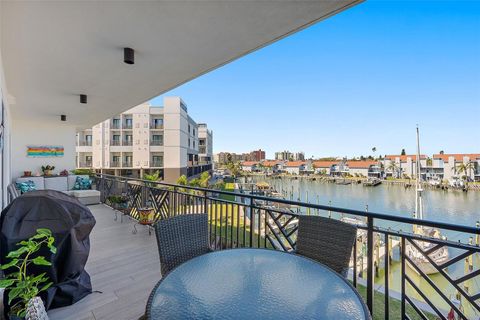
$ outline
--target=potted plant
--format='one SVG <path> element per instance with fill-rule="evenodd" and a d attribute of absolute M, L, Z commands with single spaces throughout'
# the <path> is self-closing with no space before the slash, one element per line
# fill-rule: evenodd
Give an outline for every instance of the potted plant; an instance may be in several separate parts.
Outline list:
<path fill-rule="evenodd" d="M 54 237 L 49 229 L 37 229 L 37 233 L 27 240 L 21 241 L 17 244 L 19 246 L 17 250 L 9 252 L 7 256 L 10 261 L 0 267 L 0 269 L 5 270 L 12 268 L 17 269 L 7 274 L 5 279 L 0 279 L 0 288 L 5 288 L 8 293 L 8 305 L 10 306 L 9 317 L 10 320 L 24 319 L 27 312 L 28 307 L 37 304 L 42 299 L 36 299 L 34 304 L 28 302 L 37 297 L 39 293 L 48 289 L 53 284 L 45 273 L 37 274 L 32 274 L 28 272 L 28 266 L 32 264 L 40 266 L 51 266 L 51 263 L 43 256 L 36 254 L 43 246 L 47 246 L 51 253 L 56 254 L 56 248 L 54 245 Z"/>
<path fill-rule="evenodd" d="M 68 176 L 69 172 L 67 170 L 63 170 L 58 174 L 61 176 Z"/>
<path fill-rule="evenodd" d="M 23 176 L 26 177 L 30 177 L 32 173 L 31 171 L 24 171 L 23 174 L 24 172 Z"/>
<path fill-rule="evenodd" d="M 41 169 L 44 175 L 44 176 L 48 176 L 52 175 L 52 172 L 55 168 L 55 166 L 45 165 L 47 166 L 42 166 Z"/>

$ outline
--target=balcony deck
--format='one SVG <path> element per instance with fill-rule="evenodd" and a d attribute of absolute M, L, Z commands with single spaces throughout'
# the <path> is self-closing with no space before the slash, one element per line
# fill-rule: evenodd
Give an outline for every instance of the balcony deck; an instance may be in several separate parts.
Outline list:
<path fill-rule="evenodd" d="M 91 244 L 91 250 L 86 269 L 91 277 L 93 289 L 103 293 L 94 292 L 72 306 L 52 310 L 48 313 L 51 320 L 65 320 L 110 319 L 127 320 L 138 319 L 144 312 L 149 293 L 157 281 L 161 278 L 160 267 L 155 235 L 149 236 L 147 229 L 142 226 L 137 227 L 138 232 L 132 235 L 133 222 L 126 217 L 120 223 L 120 217 L 115 222 L 113 210 L 103 205 L 89 206 L 97 222 L 90 236 Z"/>

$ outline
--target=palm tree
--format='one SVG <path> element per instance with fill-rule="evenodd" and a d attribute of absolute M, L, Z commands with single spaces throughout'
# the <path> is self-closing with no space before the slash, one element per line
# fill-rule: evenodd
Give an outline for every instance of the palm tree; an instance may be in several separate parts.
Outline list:
<path fill-rule="evenodd" d="M 143 176 L 143 179 L 149 181 L 155 182 L 159 180 L 160 173 L 157 169 L 153 174 L 146 174 L 146 172 Z M 153 183 L 146 183 L 147 186 L 153 187 L 156 185 Z"/>
<path fill-rule="evenodd" d="M 230 172 L 234 178 L 235 180 L 240 173 L 241 171 L 241 166 L 240 162 L 235 162 L 237 163 L 231 162 L 227 164 L 227 168 Z"/>
<path fill-rule="evenodd" d="M 211 177 L 208 171 L 203 171 L 199 178 L 199 186 L 203 188 L 208 188 L 209 186 L 209 182 Z"/>
<path fill-rule="evenodd" d="M 463 174 L 462 178 L 465 177 L 470 173 L 471 176 L 471 172 L 475 167 L 474 162 L 470 161 L 466 163 L 462 163 L 456 166 L 452 167 L 452 170 L 459 174 Z"/>
<path fill-rule="evenodd" d="M 391 171 L 392 173 L 392 177 L 395 174 L 396 177 L 399 177 L 399 167 L 396 162 L 392 161 L 391 161 L 387 168 L 387 170 Z"/>

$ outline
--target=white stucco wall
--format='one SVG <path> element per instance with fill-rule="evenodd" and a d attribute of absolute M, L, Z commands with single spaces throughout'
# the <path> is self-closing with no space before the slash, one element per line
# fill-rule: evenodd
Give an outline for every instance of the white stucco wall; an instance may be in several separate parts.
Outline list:
<path fill-rule="evenodd" d="M 56 167 L 53 173 L 58 173 L 64 169 L 71 170 L 75 168 L 75 150 L 76 128 L 66 122 L 61 122 L 59 115 L 50 121 L 39 121 L 34 118 L 30 119 L 12 119 L 11 149 L 12 169 L 12 179 L 23 175 L 23 171 L 32 171 L 33 174 L 37 172 L 41 173 L 41 165 L 52 165 Z M 44 145 L 57 146 L 64 146 L 64 157 L 48 157 L 44 158 L 34 157 L 27 157 L 27 146 L 46 146 Z"/>

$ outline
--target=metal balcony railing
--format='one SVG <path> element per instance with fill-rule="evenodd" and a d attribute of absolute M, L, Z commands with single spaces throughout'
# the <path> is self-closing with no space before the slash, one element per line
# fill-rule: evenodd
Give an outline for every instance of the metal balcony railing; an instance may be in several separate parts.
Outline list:
<path fill-rule="evenodd" d="M 120 123 L 112 123 L 111 125 L 111 129 L 113 129 L 117 130 L 121 128 L 121 127 Z"/>
<path fill-rule="evenodd" d="M 217 250 L 246 247 L 271 249 L 290 252 L 295 252 L 299 215 L 318 215 L 355 224 L 358 228 L 358 239 L 354 242 L 349 273 L 349 278 L 355 287 L 360 289 L 370 311 L 381 310 L 382 318 L 420 319 L 447 318 L 449 312 L 456 313 L 456 319 L 474 319 L 480 311 L 480 295 L 478 287 L 474 284 L 480 275 L 480 270 L 472 265 L 480 251 L 480 228 L 418 219 L 401 216 L 335 207 L 256 195 L 201 188 L 99 174 L 96 178 L 96 188 L 101 191 L 101 200 L 108 205 L 108 196 L 114 194 L 125 194 L 128 199 L 125 213 L 135 219 L 139 218 L 138 209 L 147 205 L 152 206 L 155 213 L 155 221 L 180 214 L 208 213 L 210 245 Z M 434 237 L 408 231 L 420 228 L 436 228 L 449 237 Z M 445 250 L 450 254 L 441 261 L 434 257 Z M 374 301 L 375 289 L 381 290 Z"/>
<path fill-rule="evenodd" d="M 121 146 L 121 141 L 119 140 L 111 140 L 110 143 L 111 146 Z"/>
<path fill-rule="evenodd" d="M 110 162 L 110 167 L 115 168 L 121 167 L 120 166 L 120 162 L 118 161 L 114 161 Z"/>
<path fill-rule="evenodd" d="M 132 161 L 127 161 L 122 163 L 122 167 L 131 168 L 132 166 Z"/>
<path fill-rule="evenodd" d="M 163 161 L 152 161 L 151 163 L 151 167 L 163 167 Z"/>
<path fill-rule="evenodd" d="M 84 140 L 85 141 L 80 141 L 76 144 L 79 146 L 92 146 L 92 141 Z"/>
<path fill-rule="evenodd" d="M 91 162 L 87 161 L 86 161 L 84 162 L 79 162 L 79 168 L 91 168 L 92 166 L 92 162 L 90 161 Z"/>
<path fill-rule="evenodd" d="M 132 146 L 133 142 L 132 140 L 124 140 L 122 143 L 123 146 Z"/>
<path fill-rule="evenodd" d="M 123 125 L 123 129 L 132 129 L 132 124 L 130 123 L 131 124 L 125 123 Z"/>
<path fill-rule="evenodd" d="M 163 129 L 164 127 L 164 125 L 163 124 L 159 124 L 151 123 L 150 125 L 150 129 Z"/>
<path fill-rule="evenodd" d="M 163 146 L 163 140 L 151 140 L 150 143 L 151 146 Z"/>

